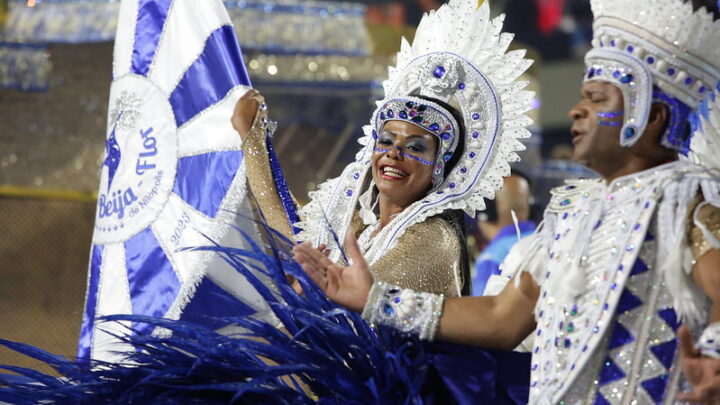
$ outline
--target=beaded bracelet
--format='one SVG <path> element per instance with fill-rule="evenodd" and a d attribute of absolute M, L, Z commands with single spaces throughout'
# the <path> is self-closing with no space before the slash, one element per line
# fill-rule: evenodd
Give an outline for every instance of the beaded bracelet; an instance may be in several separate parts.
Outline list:
<path fill-rule="evenodd" d="M 376 280 L 372 287 L 365 307 L 362 314 L 363 318 L 372 323 L 390 326 L 403 332 L 416 335 L 421 339 L 430 341 L 434 338 L 442 312 L 444 296 L 435 294 L 416 292 L 409 289 L 405 289 Z"/>
<path fill-rule="evenodd" d="M 697 343 L 697 347 L 700 352 L 704 356 L 720 359 L 720 322 L 715 322 L 706 327 Z"/>

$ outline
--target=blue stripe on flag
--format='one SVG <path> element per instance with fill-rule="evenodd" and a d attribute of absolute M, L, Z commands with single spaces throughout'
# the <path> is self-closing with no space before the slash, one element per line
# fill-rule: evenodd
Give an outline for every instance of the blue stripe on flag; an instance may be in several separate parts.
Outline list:
<path fill-rule="evenodd" d="M 229 189 L 243 158 L 242 151 L 227 151 L 225 152 L 216 152 L 182 158 L 178 160 L 176 180 L 173 191 L 190 205 L 207 216 L 214 218 L 224 197 Z M 196 134 L 201 137 L 206 134 Z"/>
<path fill-rule="evenodd" d="M 214 329 L 227 325 L 221 318 L 234 317 L 245 317 L 254 314 L 255 310 L 218 285 L 207 277 L 204 277 L 192 298 L 185 307 L 181 316 L 180 320 L 196 323 Z"/>
<path fill-rule="evenodd" d="M 97 301 L 97 297 L 99 285 L 100 271 L 104 249 L 104 245 L 93 245 L 91 255 L 91 259 L 87 295 L 85 309 L 80 334 L 77 357 L 78 363 L 85 364 L 89 364 L 92 342 Z"/>
<path fill-rule="evenodd" d="M 156 51 L 172 0 L 138 0 L 138 11 L 135 32 L 135 38 L 132 59 L 132 71 L 137 74 L 147 77 L 148 72 Z"/>
<path fill-rule="evenodd" d="M 169 99 L 175 113 L 178 128 L 205 109 L 223 99 L 231 89 L 239 85 L 250 86 L 250 81 L 245 68 L 235 32 L 231 26 L 227 25 L 217 29 L 208 37 L 203 52 L 198 58 L 188 69 L 172 93 Z"/>
<path fill-rule="evenodd" d="M 148 227 L 135 236 L 125 242 L 127 268 L 129 288 L 133 314 L 162 317 L 173 303 L 180 289 L 180 283 L 167 256 L 153 233 L 152 229 Z M 152 327 L 142 324 L 135 324 L 135 330 L 139 333 L 148 333 L 152 331 Z"/>

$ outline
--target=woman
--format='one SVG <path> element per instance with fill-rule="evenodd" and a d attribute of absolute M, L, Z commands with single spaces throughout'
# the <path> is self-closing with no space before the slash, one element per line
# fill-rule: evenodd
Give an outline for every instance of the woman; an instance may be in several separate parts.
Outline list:
<path fill-rule="evenodd" d="M 404 103 L 415 103 L 413 117 L 406 111 L 392 117 L 379 118 L 371 160 L 369 181 L 360 187 L 367 192 L 352 211 L 350 228 L 360 240 L 366 253 L 372 245 L 376 235 L 404 210 L 427 195 L 440 178 L 435 173 L 435 163 L 442 145 L 441 135 L 425 128 L 421 122 L 414 122 L 412 118 L 422 116 L 422 112 L 442 108 L 451 114 L 447 125 L 457 126 L 458 134 L 454 152 L 447 148 L 444 152 L 456 157 L 449 160 L 445 171 L 449 172 L 463 149 L 464 132 L 460 113 L 442 101 L 412 97 Z M 425 291 L 452 296 L 469 294 L 470 280 L 462 211 L 447 210 L 407 229 L 394 248 L 385 253 L 371 268 L 380 279 Z M 255 90 L 247 92 L 238 102 L 231 122 L 243 140 L 243 149 L 246 155 L 246 167 L 251 187 L 265 219 L 269 225 L 290 239 L 294 237 L 291 225 L 272 177 L 266 144 L 266 131 L 267 113 L 262 95 Z M 399 269 L 398 262 L 415 269 L 411 274 Z M 305 232 L 302 236 L 311 238 L 317 234 Z"/>
<path fill-rule="evenodd" d="M 364 256 L 379 279 L 421 291 L 456 296 L 462 292 L 469 293 L 468 263 L 459 211 L 472 215 L 485 207 L 483 198 L 493 198 L 495 190 L 502 186 L 502 177 L 510 173 L 508 162 L 520 160 L 515 152 L 525 148 L 517 139 L 530 136 L 526 128 L 532 121 L 523 114 L 530 109 L 533 93 L 521 90 L 527 83 L 517 79 L 533 62 L 524 58 L 525 51 L 507 51 L 513 35 L 501 32 L 502 22 L 490 20 L 488 4 L 471 0 L 459 0 L 423 17 L 412 45 L 404 42 L 384 87 L 385 94 L 359 142 L 363 147 L 338 178 L 329 180 L 310 195 L 312 201 L 299 211 L 300 219 L 294 215 L 291 196 L 283 190 L 277 175 L 279 168 L 271 168 L 272 151 L 269 147 L 267 110 L 261 96 L 253 91 L 237 103 L 232 123 L 243 138 L 246 168 L 253 192 L 269 225 L 287 236 L 299 227 L 296 240 L 328 245 L 330 259 L 337 263 L 344 257 L 336 235 L 357 234 Z"/>

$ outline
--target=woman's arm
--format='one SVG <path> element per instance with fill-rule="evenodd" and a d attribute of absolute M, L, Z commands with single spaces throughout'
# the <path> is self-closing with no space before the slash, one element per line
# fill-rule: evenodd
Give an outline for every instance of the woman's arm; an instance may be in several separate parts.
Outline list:
<path fill-rule="evenodd" d="M 696 347 L 688 327 L 683 325 L 678 332 L 680 343 L 680 362 L 686 379 L 692 387 L 692 391 L 678 395 L 679 400 L 691 403 L 715 403 L 720 402 L 720 342 L 717 338 L 718 332 L 712 332 L 720 329 L 720 250 L 713 248 L 720 239 L 720 208 L 704 203 L 693 216 L 705 229 L 705 233 L 699 226 L 692 225 L 689 236 L 690 245 L 695 263 L 692 269 L 692 278 L 711 301 L 711 308 L 708 321 L 710 325 L 700 338 Z M 714 238 L 714 244 L 708 238 Z"/>
<path fill-rule="evenodd" d="M 500 294 L 495 296 L 448 298 L 445 302 L 436 339 L 458 343 L 484 347 L 511 350 L 518 346 L 535 328 L 534 310 L 539 294 L 539 288 L 528 272 L 523 272 L 517 277 L 521 277 L 520 285 L 516 287 L 514 282 L 509 282 Z"/>
<path fill-rule="evenodd" d="M 412 313 L 410 318 L 423 320 L 417 326 L 434 328 L 431 316 L 440 317 L 435 337 L 442 340 L 479 346 L 488 348 L 511 349 L 517 346 L 535 327 L 533 310 L 539 294 L 539 288 L 528 273 L 522 273 L 519 287 L 510 282 L 498 297 L 464 297 L 444 299 L 441 313 L 434 313 L 437 302 L 443 300 L 442 296 L 405 290 L 378 282 L 374 283 L 373 278 L 353 236 L 349 234 L 345 243 L 347 251 L 352 260 L 352 265 L 340 268 L 307 242 L 294 247 L 295 258 L 310 277 L 332 300 L 350 309 L 360 312 L 366 307 L 384 312 L 387 307 L 383 304 L 400 305 Z M 393 311 L 388 317 L 371 309 L 370 321 L 392 317 Z M 397 295 L 412 302 L 407 303 L 393 302 Z M 425 330 L 410 330 L 422 336 Z M 367 301 L 372 288 L 372 302 Z M 389 324 L 402 324 L 401 320 Z"/>
<path fill-rule="evenodd" d="M 279 195 L 272 173 L 267 146 L 267 113 L 262 95 L 255 90 L 250 90 L 238 100 L 233 113 L 232 122 L 234 129 L 239 133 L 242 140 L 242 147 L 244 154 L 246 173 L 252 192 L 265 220 L 269 226 L 291 239 L 294 235 L 286 210 Z"/>

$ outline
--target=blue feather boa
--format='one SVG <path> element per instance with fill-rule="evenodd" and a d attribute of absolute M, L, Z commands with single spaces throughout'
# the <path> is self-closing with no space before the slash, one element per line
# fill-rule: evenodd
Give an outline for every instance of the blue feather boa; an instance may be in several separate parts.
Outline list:
<path fill-rule="evenodd" d="M 125 361 L 118 363 L 93 361 L 88 367 L 29 345 L 3 340 L 0 344 L 52 367 L 62 377 L 56 377 L 26 368 L 0 365 L 0 401 L 16 404 L 34 404 L 45 402 L 59 404 L 265 404 L 380 404 L 463 403 L 526 403 L 528 377 L 517 373 L 518 366 L 528 369 L 529 357 L 510 353 L 495 353 L 464 346 L 425 343 L 387 328 L 372 329 L 358 314 L 333 304 L 307 277 L 290 255 L 291 241 L 263 225 L 269 246 L 261 247 L 239 229 L 250 248 L 243 249 L 213 245 L 190 249 L 214 251 L 247 279 L 269 304 L 281 327 L 248 317 L 225 317 L 213 323 L 239 328 L 242 332 L 229 335 L 191 322 L 132 315 L 116 315 L 103 318 L 104 322 L 130 321 L 135 326 L 144 324 L 171 332 L 152 335 L 135 334 L 132 330 L 116 338 L 135 349 L 124 354 Z M 304 296 L 298 295 L 286 282 L 286 274 L 295 277 L 303 288 Z M 272 288 L 260 281 L 256 273 L 271 277 L 277 287 Z M 499 369 L 501 364 L 514 372 L 503 378 Z"/>

